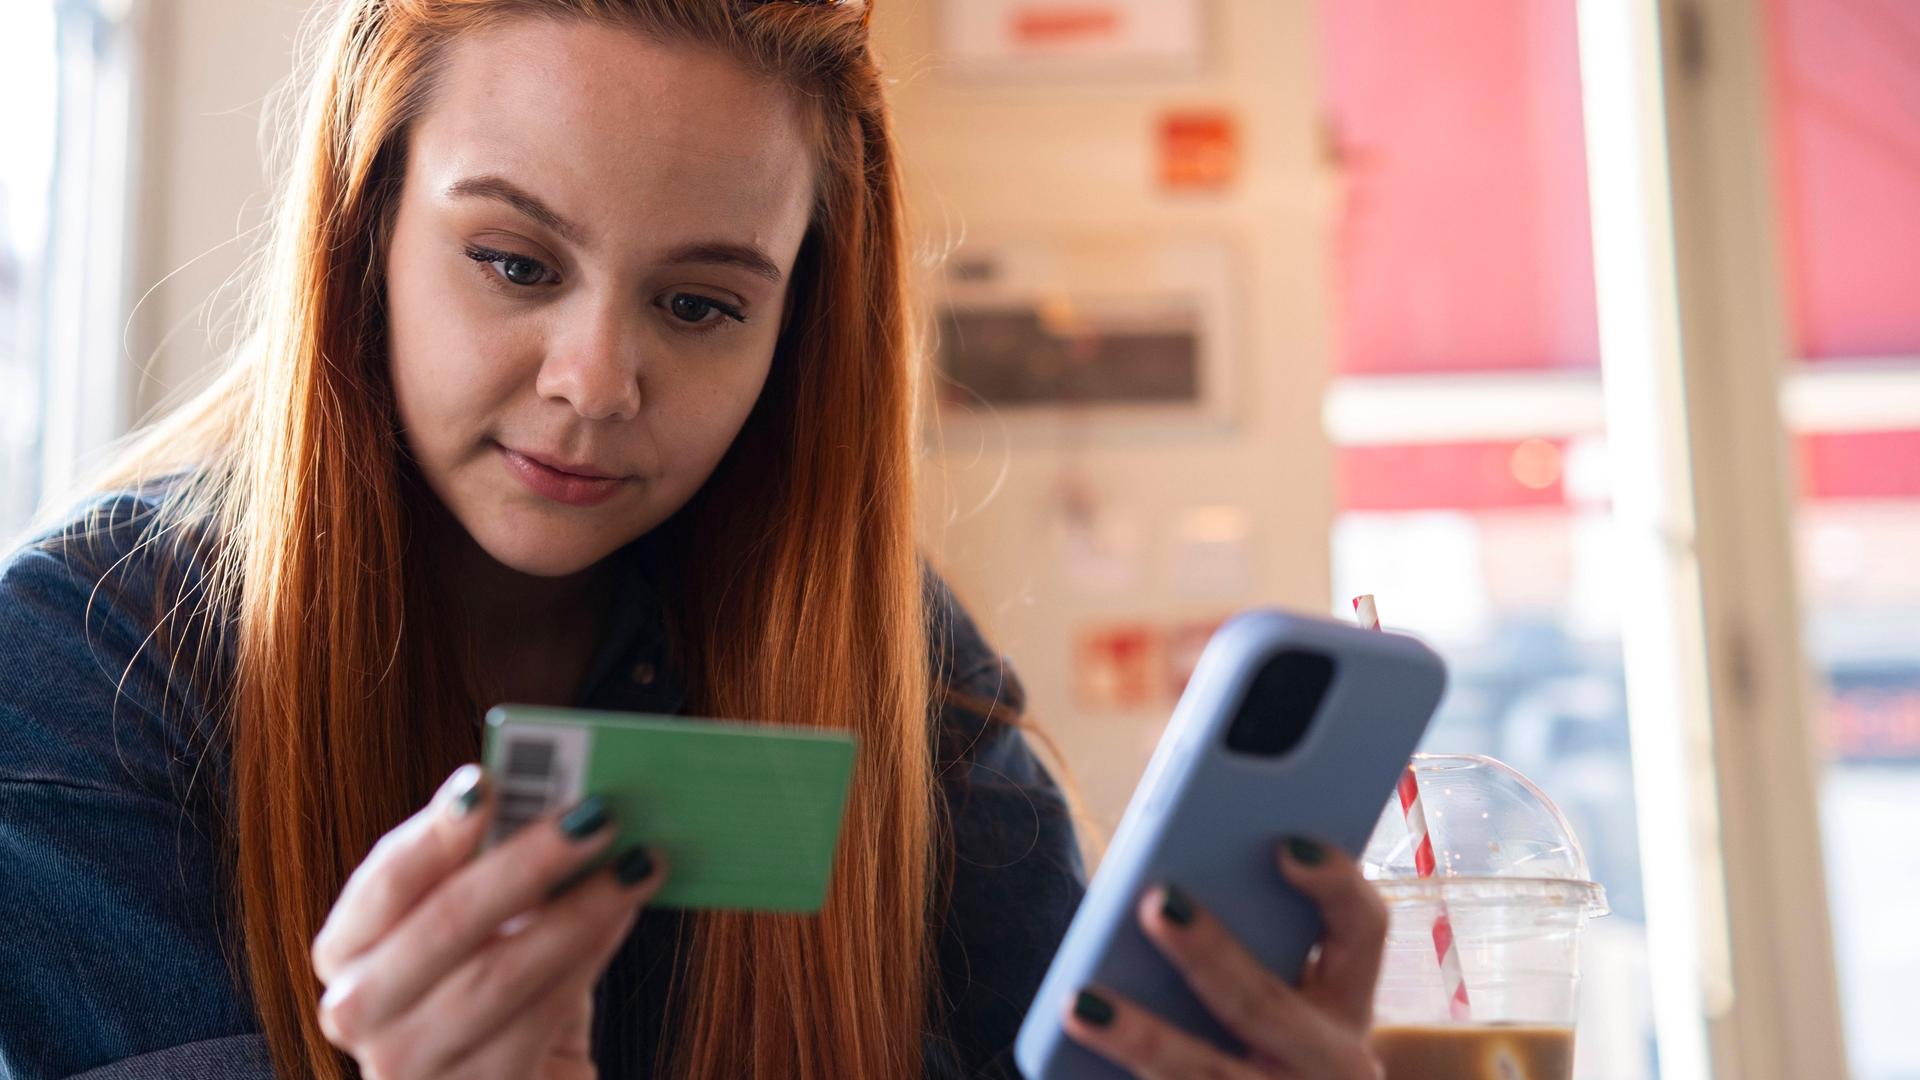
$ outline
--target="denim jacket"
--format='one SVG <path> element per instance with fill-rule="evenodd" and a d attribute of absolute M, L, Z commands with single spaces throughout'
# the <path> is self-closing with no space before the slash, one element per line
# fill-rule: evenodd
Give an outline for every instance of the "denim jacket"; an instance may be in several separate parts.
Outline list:
<path fill-rule="evenodd" d="M 272 1075 L 217 866 L 226 775 L 211 704 L 220 688 L 180 676 L 152 643 L 159 602 L 198 601 L 196 569 L 161 584 L 152 548 L 137 543 L 155 522 L 155 491 L 108 496 L 0 562 L 0 1080 L 34 1080 L 83 1073 L 92 1079 Z M 938 936 L 939 980 L 924 1055 L 927 1077 L 1014 1076 L 1012 1038 L 1085 887 L 1085 874 L 1062 796 L 1015 726 L 948 704 L 937 709 L 934 771 L 951 813 L 955 847 L 950 903 Z M 646 1076 L 662 1033 L 666 988 L 681 922 L 677 911 L 645 911 L 596 987 L 594 1051 L 603 1079 Z M 580 706 L 665 713 L 680 712 L 685 692 L 668 656 L 659 602 L 637 568 L 626 575 L 615 621 L 598 646 Z M 956 689 L 1019 715 L 1021 685 L 935 574 L 926 573 L 931 666 Z"/>

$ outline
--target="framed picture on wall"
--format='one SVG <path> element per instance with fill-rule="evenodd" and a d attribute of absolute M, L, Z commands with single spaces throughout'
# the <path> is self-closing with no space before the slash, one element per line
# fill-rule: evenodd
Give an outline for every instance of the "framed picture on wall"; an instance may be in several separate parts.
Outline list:
<path fill-rule="evenodd" d="M 1106 234 L 972 241 L 948 256 L 936 292 L 936 383 L 944 425 L 987 421 L 1011 430 L 1052 430 L 1063 419 L 1099 420 L 1104 426 L 1226 426 L 1233 418 L 1237 354 L 1235 304 L 1240 291 L 1230 245 L 1224 240 Z"/>
<path fill-rule="evenodd" d="M 1206 0 L 943 0 L 940 25 L 943 51 L 951 68 L 957 72 L 1011 76 L 1183 74 L 1198 71 L 1205 60 Z"/>

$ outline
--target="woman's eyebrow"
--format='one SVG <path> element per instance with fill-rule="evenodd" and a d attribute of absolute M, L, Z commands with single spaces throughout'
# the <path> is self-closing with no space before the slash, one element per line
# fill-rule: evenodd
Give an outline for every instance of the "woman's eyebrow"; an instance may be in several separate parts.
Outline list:
<path fill-rule="evenodd" d="M 664 256 L 663 263 L 671 265 L 707 264 L 738 267 L 776 284 L 780 283 L 784 275 L 778 265 L 762 250 L 754 246 L 721 241 L 701 241 L 682 245 L 671 250 Z"/>
<path fill-rule="evenodd" d="M 571 243 L 587 247 L 584 231 L 554 211 L 538 198 L 504 178 L 493 174 L 482 174 L 457 180 L 447 186 L 444 193 L 449 197 L 479 197 L 503 202 Z"/>

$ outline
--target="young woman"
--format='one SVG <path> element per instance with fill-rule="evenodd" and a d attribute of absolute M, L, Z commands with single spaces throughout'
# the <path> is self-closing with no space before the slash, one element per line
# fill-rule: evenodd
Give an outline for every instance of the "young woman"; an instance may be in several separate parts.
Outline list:
<path fill-rule="evenodd" d="M 853 3 L 725 0 L 348 0 L 330 5 L 247 342 L 215 387 L 136 443 L 87 504 L 0 564 L 0 1074 L 27 1079 L 98 1069 L 97 1076 L 856 1077 L 1009 1075 L 1012 1037 L 1083 889 L 1083 872 L 1061 795 L 1021 738 L 1019 685 L 916 553 L 912 514 L 914 364 L 895 154 L 863 9 Z M 481 711 L 504 699 L 851 729 L 861 746 L 827 904 L 811 918 L 645 909 L 671 868 L 660 852 L 609 852 L 610 821 L 593 800 L 478 853 L 493 789 L 476 765 Z M 1301 839 L 1278 865 L 1325 909 L 1330 931 L 1303 991 L 1274 981 L 1173 887 L 1142 897 L 1142 924 L 1251 1050 L 1229 1060 L 1096 987 L 1068 1017 L 1075 1036 L 1142 1076 L 1372 1076 L 1364 1040 L 1382 933 L 1380 905 L 1346 858 Z M 553 884 L 603 855 L 610 868 L 549 899 Z"/>

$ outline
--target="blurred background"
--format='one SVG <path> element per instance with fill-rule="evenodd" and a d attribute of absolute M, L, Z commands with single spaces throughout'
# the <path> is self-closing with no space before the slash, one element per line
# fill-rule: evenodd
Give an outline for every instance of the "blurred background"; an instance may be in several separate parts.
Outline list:
<path fill-rule="evenodd" d="M 1200 648 L 1221 618 L 1252 604 L 1344 613 L 1353 594 L 1376 593 L 1387 626 L 1420 634 L 1448 657 L 1453 683 L 1425 748 L 1499 756 L 1554 796 L 1577 828 L 1615 911 L 1590 930 L 1579 1051 L 1582 1077 L 1920 1077 L 1911 988 L 1920 966 L 1920 240 L 1920 4 L 1888 0 L 882 0 L 873 30 L 892 77 L 933 349 L 923 504 L 928 549 L 1024 680 L 1102 832 L 1116 823 Z M 0 534 L 12 534 L 118 436 L 202 381 L 235 328 L 233 305 L 269 199 L 261 131 L 308 5 L 298 0 L 8 0 L 0 9 L 0 63 L 22 91 L 0 116 Z"/>

